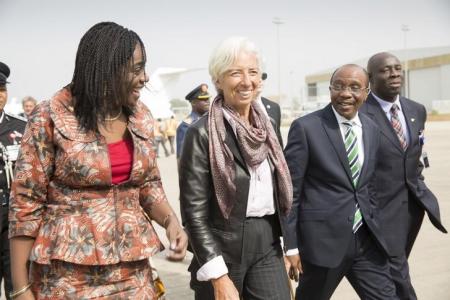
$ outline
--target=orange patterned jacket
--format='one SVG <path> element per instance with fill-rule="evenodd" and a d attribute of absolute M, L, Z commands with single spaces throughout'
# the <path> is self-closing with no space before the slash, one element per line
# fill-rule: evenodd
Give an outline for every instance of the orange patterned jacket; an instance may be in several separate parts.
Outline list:
<path fill-rule="evenodd" d="M 107 144 L 104 137 L 97 133 L 80 131 L 71 104 L 71 95 L 69 89 L 61 89 L 51 100 L 40 103 L 29 120 L 22 142 L 18 160 L 16 164 L 15 179 L 12 187 L 9 217 L 9 237 L 26 236 L 36 238 L 29 260 L 46 265 L 52 260 L 59 260 L 86 265 L 104 265 L 113 264 L 123 261 L 134 261 L 148 258 L 161 249 L 162 245 L 152 225 L 146 219 L 142 210 L 149 212 L 153 205 L 167 201 L 162 185 L 153 147 L 153 119 L 148 109 L 140 101 L 136 106 L 127 126 L 132 138 L 134 147 L 132 171 L 128 180 L 118 185 L 113 185 Z"/>

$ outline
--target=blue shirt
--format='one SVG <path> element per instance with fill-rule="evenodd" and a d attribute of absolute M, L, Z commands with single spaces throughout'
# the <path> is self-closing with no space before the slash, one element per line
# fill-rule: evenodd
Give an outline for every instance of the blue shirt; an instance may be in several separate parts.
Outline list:
<path fill-rule="evenodd" d="M 176 152 L 177 158 L 179 158 L 181 154 L 182 148 L 183 143 L 186 132 L 190 125 L 197 121 L 200 117 L 200 115 L 193 111 L 180 123 L 181 124 L 177 127 L 176 134 Z"/>

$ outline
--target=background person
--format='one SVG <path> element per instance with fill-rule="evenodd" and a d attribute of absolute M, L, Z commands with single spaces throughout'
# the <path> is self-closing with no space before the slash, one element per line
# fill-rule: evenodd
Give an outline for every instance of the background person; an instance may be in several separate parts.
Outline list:
<path fill-rule="evenodd" d="M 380 154 L 383 159 L 378 161 L 376 167 L 376 185 L 377 197 L 380 203 L 380 215 L 382 232 L 386 240 L 390 257 L 391 272 L 395 282 L 398 296 L 402 299 L 417 299 L 410 277 L 407 258 L 411 251 L 422 224 L 425 211 L 434 226 L 442 232 L 447 233 L 441 222 L 438 202 L 435 196 L 426 186 L 422 172 L 424 166 L 420 160 L 423 145 L 425 141 L 424 132 L 427 114 L 424 106 L 400 95 L 403 84 L 403 73 L 402 66 L 398 58 L 389 53 L 384 52 L 373 55 L 368 62 L 368 68 L 371 91 L 365 104 L 361 107 L 361 111 L 369 116 L 379 127 L 382 133 L 380 143 Z"/>
<path fill-rule="evenodd" d="M 256 100 L 256 102 L 260 104 L 264 109 L 264 110 L 270 118 L 272 118 L 276 125 L 276 130 L 277 136 L 281 146 L 283 147 L 283 142 L 280 129 L 281 121 L 281 110 L 279 104 L 266 98 L 261 96 L 264 85 L 264 82 L 267 78 L 267 73 L 262 73 L 262 80 L 259 89 L 259 94 Z"/>
<path fill-rule="evenodd" d="M 6 81 L 10 74 L 10 68 L 5 64 L 0 61 L 0 296 L 2 280 L 4 284 L 6 298 L 9 299 L 9 294 L 12 290 L 12 285 L 10 267 L 10 250 L 8 236 L 8 222 L 9 200 L 11 185 L 13 178 L 14 165 L 17 157 L 18 148 L 22 138 L 26 123 L 22 118 L 16 117 L 5 112 L 4 108 L 8 100 L 7 84 L 10 82 Z"/>
<path fill-rule="evenodd" d="M 208 92 L 208 86 L 205 84 L 201 84 L 185 96 L 185 99 L 189 101 L 192 109 L 190 114 L 181 122 L 177 129 L 176 134 L 177 160 L 180 157 L 183 143 L 186 132 L 190 125 L 197 121 L 198 119 L 208 111 L 210 103 L 209 101 L 211 96 Z"/>
<path fill-rule="evenodd" d="M 101 22 L 89 29 L 80 41 L 72 82 L 55 94 L 51 100 L 40 102 L 30 118 L 17 163 L 17 175 L 12 188 L 9 232 L 11 244 L 13 285 L 17 299 L 81 299 L 86 298 L 155 299 L 152 274 L 148 258 L 160 250 L 161 244 L 152 225 L 144 216 L 144 211 L 155 221 L 165 228 L 170 244 L 170 259 L 181 260 L 185 255 L 187 238 L 165 196 L 156 162 L 151 130 L 153 122 L 150 112 L 139 100 L 140 91 L 148 80 L 145 70 L 146 58 L 144 44 L 136 33 L 112 22 Z"/>
<path fill-rule="evenodd" d="M 27 119 L 28 119 L 30 115 L 37 103 L 37 100 L 34 98 L 30 96 L 27 96 L 22 99 L 22 103 L 23 113 L 20 113 L 19 115 Z"/>
<path fill-rule="evenodd" d="M 159 118 L 154 121 L 154 128 L 155 148 L 157 157 L 159 157 L 159 148 L 160 144 L 164 149 L 165 155 L 166 157 L 170 156 L 165 143 L 166 139 L 166 127 L 164 123 L 161 118 Z"/>
<path fill-rule="evenodd" d="M 170 146 L 170 150 L 171 154 L 174 154 L 175 152 L 175 147 L 174 149 L 175 143 L 176 130 L 178 126 L 178 122 L 176 121 L 174 116 L 173 115 L 168 119 L 166 121 L 166 134 L 169 141 Z"/>
<path fill-rule="evenodd" d="M 292 188 L 287 166 L 273 126 L 261 108 L 255 101 L 261 79 L 261 65 L 260 56 L 254 44 L 245 38 L 233 37 L 224 41 L 214 50 L 209 63 L 209 71 L 218 93 L 208 113 L 191 125 L 187 131 L 180 160 L 180 196 L 183 221 L 189 236 L 194 257 L 189 268 L 191 275 L 191 287 L 195 292 L 195 298 L 204 300 L 211 299 L 290 299 L 288 280 L 279 239 L 282 234 L 280 217 L 286 215 L 291 206 Z"/>

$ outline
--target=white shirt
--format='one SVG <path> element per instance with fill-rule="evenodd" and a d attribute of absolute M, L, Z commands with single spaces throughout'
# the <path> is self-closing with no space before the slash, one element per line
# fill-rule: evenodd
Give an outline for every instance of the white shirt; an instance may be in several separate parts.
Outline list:
<path fill-rule="evenodd" d="M 246 216 L 249 217 L 262 217 L 266 215 L 271 215 L 275 213 L 275 206 L 273 194 L 273 190 L 272 171 L 268 159 L 265 159 L 260 165 L 255 168 L 247 166 L 250 174 L 250 180 Z M 218 256 L 205 263 L 197 272 L 197 280 L 202 281 L 207 281 L 221 277 L 223 275 L 228 273 L 228 270 L 222 256 Z M 232 128 L 236 136 L 236 125 L 227 111 L 223 110 L 224 116 Z M 265 112 L 265 108 L 262 105 L 262 107 Z"/>
<path fill-rule="evenodd" d="M 397 95 L 396 99 L 394 102 L 390 102 L 382 99 L 376 95 L 372 92 L 371 93 L 380 105 L 383 110 L 384 111 L 389 122 L 391 121 L 391 113 L 390 111 L 394 103 L 395 104 L 399 107 L 399 110 L 397 111 L 400 122 L 402 126 L 402 129 L 408 145 L 410 144 L 410 141 L 408 128 L 401 104 L 399 100 L 399 95 Z"/>
<path fill-rule="evenodd" d="M 342 123 L 349 122 L 352 124 L 352 129 L 355 134 L 357 138 L 358 148 L 358 159 L 361 167 L 363 166 L 364 160 L 364 148 L 363 139 L 362 124 L 359 117 L 358 112 L 356 114 L 354 118 L 350 120 L 347 119 L 342 116 L 332 107 L 334 113 L 339 124 L 342 138 L 345 144 L 345 134 L 347 130 L 348 126 Z"/>
<path fill-rule="evenodd" d="M 352 123 L 352 129 L 355 134 L 357 138 L 358 148 L 358 159 L 361 167 L 363 166 L 364 158 L 364 148 L 363 139 L 362 124 L 359 117 L 358 112 L 356 114 L 354 118 L 350 120 L 347 119 L 342 116 L 332 107 L 334 113 L 340 128 L 341 135 L 345 145 L 345 133 L 347 130 L 348 126 L 342 123 L 347 122 Z M 286 251 L 286 256 L 290 256 L 297 255 L 299 252 L 298 248 L 293 248 L 295 249 L 290 249 Z"/>

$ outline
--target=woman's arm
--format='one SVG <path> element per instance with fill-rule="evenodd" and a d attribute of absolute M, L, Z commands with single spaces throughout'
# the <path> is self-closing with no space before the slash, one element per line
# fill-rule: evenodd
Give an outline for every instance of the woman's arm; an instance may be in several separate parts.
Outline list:
<path fill-rule="evenodd" d="M 28 284 L 28 270 L 27 266 L 32 246 L 40 228 L 45 207 L 49 179 L 53 171 L 54 157 L 53 130 L 48 110 L 50 109 L 47 101 L 39 104 L 30 118 L 23 137 L 15 171 L 15 179 L 12 185 L 9 212 L 9 227 L 11 267 L 13 285 L 15 292 Z"/>
<path fill-rule="evenodd" d="M 27 285 L 29 283 L 28 278 L 29 278 L 28 259 L 30 255 L 31 250 L 34 243 L 34 239 L 29 237 L 23 236 L 18 236 L 10 239 L 11 267 L 11 271 L 13 286 L 13 290 L 16 291 Z"/>
<path fill-rule="evenodd" d="M 140 188 L 140 205 L 149 216 L 153 220 L 166 229 L 166 234 L 170 243 L 168 259 L 176 261 L 182 260 L 186 254 L 188 239 L 186 234 L 180 224 L 172 208 L 167 200 L 162 184 L 158 167 L 155 164 L 146 183 Z"/>

